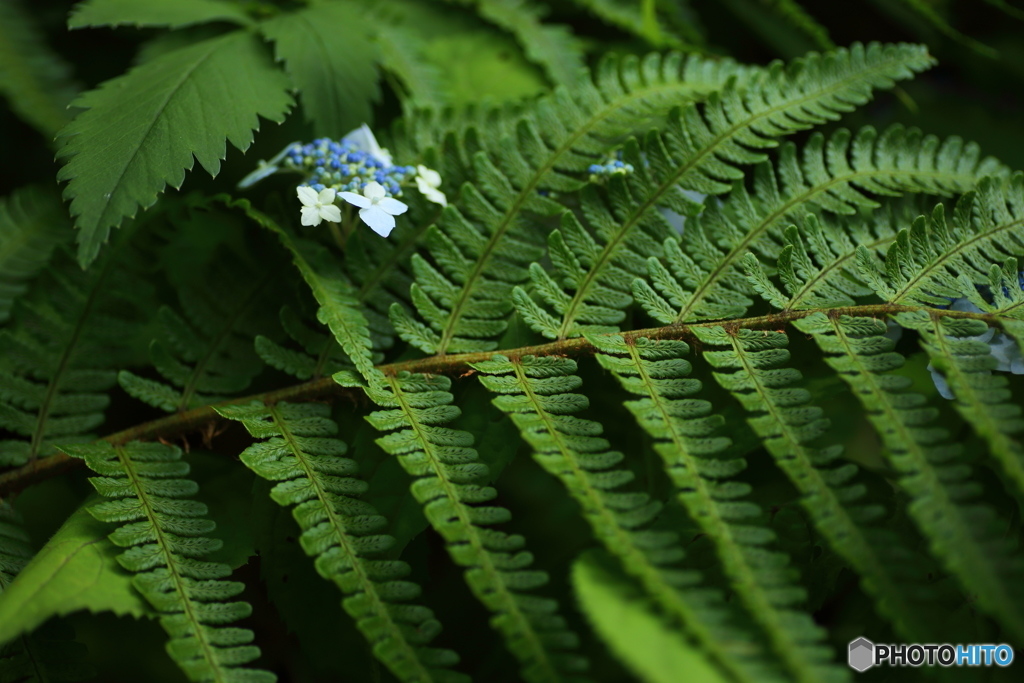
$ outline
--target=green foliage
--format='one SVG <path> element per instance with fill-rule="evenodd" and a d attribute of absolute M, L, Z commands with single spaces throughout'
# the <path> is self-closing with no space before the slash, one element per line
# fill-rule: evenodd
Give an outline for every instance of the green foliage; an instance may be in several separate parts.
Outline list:
<path fill-rule="evenodd" d="M 45 616 L 28 625 L 21 610 L 7 615 L 2 623 L 4 632 L 0 637 L 0 680 L 24 683 L 59 683 L 91 679 L 96 673 L 87 662 L 85 647 L 74 641 L 74 631 L 59 621 L 51 621 L 40 628 L 35 628 L 47 620 Z M 25 579 L 14 582 L 28 563 L 32 553 L 27 535 L 21 525 L 21 518 L 9 503 L 0 501 L 0 596 L 5 596 L 4 604 L 10 604 L 6 598 L 12 590 L 19 591 L 26 583 Z M 35 611 L 35 605 L 21 603 L 31 611 Z M 17 626 L 8 627 L 14 620 L 23 620 Z M 30 629 L 35 630 L 31 635 L 23 634 Z"/>
<path fill-rule="evenodd" d="M 664 628 L 660 621 L 636 596 L 629 584 L 614 576 L 592 559 L 582 558 L 574 564 L 572 577 L 574 587 L 582 609 L 598 632 L 611 648 L 641 679 L 650 683 L 670 683 L 677 680 L 680 672 L 685 671 L 688 679 L 700 683 L 717 683 L 729 680 L 716 671 L 699 652 Z"/>
<path fill-rule="evenodd" d="M 286 14 L 263 23 L 260 30 L 275 43 L 275 53 L 301 94 L 301 104 L 306 117 L 314 122 L 316 135 L 337 138 L 364 123 L 372 121 L 371 103 L 380 98 L 374 48 L 360 21 L 354 20 L 352 15 L 358 13 L 358 3 L 334 2 L 319 4 L 297 12 Z M 361 104 L 353 108 L 352 102 Z"/>
<path fill-rule="evenodd" d="M 4 587 L 0 610 L 0 643 L 7 643 L 26 633 L 30 633 L 53 617 L 67 615 L 83 609 L 93 613 L 108 611 L 137 618 L 154 616 L 152 609 L 132 588 L 130 576 L 120 568 L 116 560 L 118 549 L 105 535 L 106 526 L 91 516 L 85 508 L 79 508 L 37 554 L 32 554 L 22 545 L 24 561 L 28 564 L 19 571 L 18 580 Z"/>
<path fill-rule="evenodd" d="M 380 385 L 367 387 L 367 394 L 381 409 L 365 417 L 378 430 L 389 433 L 376 441 L 386 452 L 397 457 L 401 465 L 415 479 L 410 488 L 433 528 L 445 539 L 450 557 L 458 565 L 466 568 L 465 579 L 474 594 L 494 615 L 490 624 L 502 634 L 510 651 L 521 661 L 523 678 L 529 682 L 570 680 L 564 676 L 587 669 L 588 661 L 570 652 L 578 646 L 578 637 L 568 629 L 555 601 L 525 593 L 548 583 L 547 572 L 529 569 L 534 559 L 521 535 L 502 532 L 487 527 L 511 520 L 510 511 L 498 505 L 480 505 L 496 498 L 496 489 L 485 485 L 489 472 L 487 465 L 479 462 L 470 433 L 442 426 L 459 416 L 461 411 L 451 404 L 450 381 L 445 377 L 403 374 L 384 377 Z"/>
<path fill-rule="evenodd" d="M 134 2 L 126 0 L 85 0 L 74 7 L 68 18 L 68 28 L 73 29 L 91 27 L 125 25 L 177 28 L 214 21 L 224 21 L 245 25 L 250 24 L 251 20 L 239 6 L 222 0 L 176 0 L 172 2 Z"/>
<path fill-rule="evenodd" d="M 240 30 L 167 53 L 81 96 L 72 105 L 85 110 L 60 132 L 65 141 L 59 156 L 71 158 L 60 170 L 59 180 L 68 182 L 64 197 L 71 200 L 71 214 L 77 218 L 79 259 L 83 267 L 92 263 L 109 234 L 123 219 L 153 205 L 168 183 L 178 189 L 196 158 L 205 170 L 216 177 L 226 153 L 225 138 L 242 151 L 248 148 L 259 125 L 257 115 L 280 123 L 292 104 L 286 77 L 274 67 L 258 37 Z"/>
<path fill-rule="evenodd" d="M 106 391 L 116 383 L 116 368 L 133 361 L 136 355 L 130 334 L 138 324 L 142 309 L 146 306 L 145 288 L 129 281 L 132 275 L 123 265 L 129 250 L 124 247 L 111 251 L 89 271 L 80 271 L 65 252 L 56 260 L 51 270 L 35 282 L 31 292 L 16 305 L 16 322 L 0 331 L 0 346 L 6 351 L 0 369 L 0 427 L 21 438 L 0 440 L 0 463 L 10 466 L 52 455 L 56 446 L 90 439 L 89 434 L 104 422 L 104 411 L 111 401 Z"/>
<path fill-rule="evenodd" d="M 26 187 L 6 198 L 0 199 L 0 325 L 8 320 L 15 300 L 27 291 L 26 283 L 36 276 L 49 261 L 54 249 L 68 239 L 68 225 L 55 196 L 49 196 L 39 188 Z"/>
<path fill-rule="evenodd" d="M 249 616 L 252 607 L 245 601 L 227 602 L 244 590 L 244 583 L 224 580 L 232 571 L 227 565 L 201 559 L 222 547 L 222 541 L 205 536 L 217 527 L 213 521 L 206 518 L 206 505 L 187 499 L 199 490 L 194 481 L 182 478 L 189 473 L 189 464 L 182 462 L 180 448 L 139 442 L 117 446 L 102 442 L 87 445 L 65 446 L 65 452 L 84 461 L 97 476 L 89 480 L 102 496 L 109 499 L 86 508 L 100 522 L 121 524 L 108 537 L 116 546 L 127 549 L 116 557 L 119 564 L 133 574 L 132 584 L 159 614 L 161 624 L 170 637 L 166 651 L 192 681 L 235 681 L 256 683 L 277 681 L 276 676 L 266 671 L 239 667 L 260 657 L 260 649 L 250 644 L 254 634 L 249 630 L 225 625 Z"/>
<path fill-rule="evenodd" d="M 9 139 L 17 178 L 0 207 L 0 681 L 79 680 L 90 668 L 57 618 L 69 618 L 95 655 L 101 680 L 286 681 L 652 681 L 821 682 L 851 680 L 842 656 L 851 637 L 886 642 L 1002 642 L 1024 648 L 1022 374 L 1024 370 L 1024 175 L 1011 125 L 960 127 L 968 106 L 1000 112 L 962 80 L 1013 106 L 1019 70 L 1010 36 L 995 40 L 1008 63 L 994 65 L 961 48 L 943 73 L 895 91 L 903 102 L 929 94 L 911 118 L 882 93 L 937 62 L 925 45 L 868 43 L 833 49 L 831 36 L 856 34 L 828 18 L 851 10 L 786 0 L 736 0 L 698 5 L 665 0 L 390 0 L 386 3 L 85 0 L 71 11 L 74 40 L 61 41 L 59 17 L 0 3 L 1 122 L 22 118 L 49 136 L 65 119 L 56 104 L 67 81 L 45 43 L 59 47 L 90 84 L 118 73 L 136 46 L 135 66 L 84 94 L 59 138 L 67 211 L 34 181 L 52 170 L 52 150 L 16 125 Z M 387 239 L 368 229 L 348 194 L 337 198 L 340 221 L 313 222 L 299 207 L 295 185 L 328 179 L 290 174 L 289 141 L 338 136 L 368 121 L 388 156 L 365 140 L 363 152 L 382 164 L 386 190 L 405 206 Z M 156 629 L 159 620 L 178 671 L 161 657 L 133 672 L 123 634 Z M 33 536 L 50 539 L 35 556 L 7 501 L 54 475 L 67 475 L 20 498 Z M 259 186 L 227 195 L 253 164 L 224 143 L 268 157 Z M 944 21 L 959 8 L 908 1 L 885 6 L 895 13 L 919 5 Z M 964 139 L 979 134 L 997 143 L 1005 165 Z M 324 159 L 342 175 L 365 157 Z M 72 255 L 69 213 L 78 219 L 78 261 Z M 87 499 L 83 461 L 103 502 Z M 980 7 L 998 17 L 1014 8 L 994 0 Z M 214 177 L 184 175 L 197 159 Z M 924 666 L 900 672 L 911 681 L 931 675 Z M 155 619 L 123 628 L 114 615 Z M 742 64 L 718 53 L 742 54 L 767 65 Z"/>
<path fill-rule="evenodd" d="M 8 101 L 12 110 L 49 139 L 69 120 L 65 109 L 78 92 L 70 77 L 70 66 L 46 45 L 38 29 L 17 0 L 4 0 L 0 5 L 0 92 Z"/>
<path fill-rule="evenodd" d="M 359 469 L 354 461 L 340 456 L 346 451 L 345 443 L 333 437 L 338 428 L 328 417 L 330 410 L 323 404 L 292 405 L 284 403 L 273 406 L 226 407 L 219 410 L 226 417 L 242 421 L 251 435 L 269 440 L 249 447 L 241 456 L 244 463 L 263 478 L 278 482 L 269 495 L 282 506 L 293 505 L 293 514 L 302 529 L 301 544 L 306 553 L 316 559 L 316 568 L 323 578 L 335 582 L 346 596 L 343 605 L 372 646 L 375 654 L 401 681 L 462 681 L 465 677 L 442 668 L 458 663 L 458 655 L 448 650 L 424 647 L 442 628 L 429 609 L 416 605 L 400 604 L 417 597 L 421 591 L 416 584 L 401 580 L 409 571 L 407 563 L 371 558 L 384 552 L 395 542 L 392 536 L 377 533 L 386 522 L 371 506 L 355 497 L 366 490 L 366 483 L 351 476 Z"/>
<path fill-rule="evenodd" d="M 160 336 L 150 344 L 150 357 L 153 367 L 174 386 L 146 379 L 123 369 L 118 376 L 119 385 L 129 394 L 167 412 L 181 411 L 216 402 L 245 390 L 262 367 L 253 349 L 252 339 L 260 331 L 266 331 L 258 304 L 266 301 L 271 278 L 226 257 L 207 283 L 192 279 L 178 292 L 184 317 L 168 306 L 160 307 L 156 315 Z"/>

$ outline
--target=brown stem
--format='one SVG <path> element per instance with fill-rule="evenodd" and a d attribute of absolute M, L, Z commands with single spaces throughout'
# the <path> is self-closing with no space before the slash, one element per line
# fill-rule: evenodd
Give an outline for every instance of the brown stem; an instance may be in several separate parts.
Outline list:
<path fill-rule="evenodd" d="M 382 365 L 378 368 L 388 375 L 403 371 L 428 374 L 450 374 L 472 372 L 469 364 L 489 359 L 497 354 L 520 357 L 528 355 L 582 355 L 594 352 L 594 348 L 585 338 L 575 338 L 538 345 L 505 350 L 436 356 Z M 177 413 L 108 435 L 102 439 L 116 445 L 139 440 L 169 439 L 209 427 L 222 420 L 211 405 Z M 620 333 L 627 338 L 673 339 L 696 340 L 691 328 L 722 326 L 731 329 L 778 329 L 792 321 L 807 317 L 818 310 L 787 311 L 751 318 L 690 324 L 675 323 L 660 327 Z M 31 485 L 74 468 L 82 462 L 60 453 L 39 459 L 0 475 L 0 499 L 22 490 Z M 279 389 L 222 402 L 217 405 L 245 404 L 256 400 L 270 404 L 282 401 L 309 401 L 351 392 L 356 389 L 343 387 L 326 377 Z M 921 310 L 921 307 L 890 304 L 877 304 L 825 310 L 831 316 L 883 317 L 901 312 Z M 991 314 L 932 309 L 931 313 L 937 316 L 980 319 L 991 325 L 999 326 L 999 321 Z"/>

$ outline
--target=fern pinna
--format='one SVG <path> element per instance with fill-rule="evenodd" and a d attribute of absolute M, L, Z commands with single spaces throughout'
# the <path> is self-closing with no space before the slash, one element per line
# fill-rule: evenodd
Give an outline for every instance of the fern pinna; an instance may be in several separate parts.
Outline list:
<path fill-rule="evenodd" d="M 229 406 L 217 409 L 223 416 L 241 421 L 254 437 L 269 439 L 246 449 L 240 458 L 261 477 L 277 482 L 270 495 L 280 505 L 294 505 L 293 514 L 303 531 L 300 541 L 306 553 L 315 558 L 318 572 L 326 579 L 334 581 L 346 596 L 343 604 L 374 648 L 375 655 L 402 681 L 461 681 L 465 677 L 442 668 L 457 663 L 459 657 L 449 650 L 424 647 L 442 628 L 429 609 L 418 605 L 402 604 L 416 597 L 421 589 L 414 583 L 399 580 L 410 571 L 406 562 L 370 558 L 388 549 L 395 541 L 390 535 L 375 533 L 387 522 L 368 504 L 355 497 L 366 489 L 365 483 L 353 477 L 359 466 L 343 456 L 347 445 L 334 437 L 338 426 L 329 419 L 330 409 L 324 404 L 282 404 L 267 406 L 258 403 L 250 406 Z"/>
<path fill-rule="evenodd" d="M 758 67 L 712 56 L 682 5 L 612 1 L 560 3 L 558 21 L 581 8 L 648 44 L 688 51 L 595 57 L 565 24 L 549 22 L 547 0 L 256 3 L 87 0 L 70 17 L 73 28 L 132 25 L 151 28 L 133 69 L 83 95 L 57 141 L 69 206 L 31 186 L 0 200 L 0 682 L 80 680 L 92 673 L 81 643 L 89 643 L 100 680 L 319 681 L 322 661 L 339 658 L 332 677 L 424 682 L 827 681 L 851 680 L 844 653 L 857 635 L 887 643 L 1024 643 L 1020 506 L 1024 501 L 1020 383 L 1024 368 L 1024 177 L 971 142 L 902 125 L 884 102 L 858 119 L 846 115 L 937 61 L 923 45 L 869 43 L 839 49 L 797 2 L 726 4 L 771 7 L 827 52 Z M 105 617 L 65 613 L 45 598 L 95 574 L 76 606 L 138 616 L 139 643 L 159 638 L 176 666 L 128 673 L 98 643 L 112 631 Z M 43 86 L 66 84 L 57 55 L 38 50 L 39 74 L 20 61 L 10 70 L 0 44 L 0 91 L 26 93 L 26 121 L 49 134 L 62 124 Z M 493 85 L 476 70 L 491 59 L 525 97 L 469 106 L 457 93 Z M 82 510 L 73 544 L 51 527 L 65 508 Z M 226 152 L 225 141 L 269 158 L 257 164 Z M 18 514 L 37 538 L 52 538 L 36 556 Z M 194 162 L 227 180 L 184 175 Z M 80 463 L 103 500 L 87 499 Z M 910 680 L 932 674 L 924 666 L 900 671 Z"/>

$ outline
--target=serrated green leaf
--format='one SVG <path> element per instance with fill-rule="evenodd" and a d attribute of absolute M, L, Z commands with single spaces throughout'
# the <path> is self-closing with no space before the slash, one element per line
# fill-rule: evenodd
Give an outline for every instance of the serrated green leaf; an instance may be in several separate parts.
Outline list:
<path fill-rule="evenodd" d="M 581 610 L 585 613 L 597 632 L 621 661 L 646 683 L 676 683 L 684 673 L 687 683 L 723 683 L 728 679 L 715 669 L 700 652 L 685 641 L 679 633 L 669 628 L 638 596 L 637 591 L 624 580 L 615 577 L 591 558 L 584 557 L 573 563 L 572 580 Z"/>
<path fill-rule="evenodd" d="M 6 643 L 23 633 L 30 632 L 53 616 L 67 614 L 84 609 L 94 613 L 108 611 L 137 618 L 153 616 L 153 611 L 132 586 L 130 574 L 120 567 L 115 558 L 121 552 L 107 537 L 111 527 L 88 514 L 84 505 L 73 514 L 0 596 L 0 643 Z"/>
<path fill-rule="evenodd" d="M 214 177 L 226 152 L 225 137 L 243 151 L 248 148 L 259 125 L 257 115 L 280 123 L 292 104 L 287 77 L 274 66 L 261 41 L 249 32 L 238 31 L 177 50 L 140 66 L 80 97 L 73 105 L 86 109 L 59 134 L 68 141 L 59 155 L 73 157 L 58 173 L 58 180 L 69 181 L 63 196 L 71 201 L 71 214 L 77 217 L 80 264 L 86 266 L 94 260 L 111 229 L 139 210 L 153 205 L 165 186 L 180 187 L 196 159 Z"/>
<path fill-rule="evenodd" d="M 226 21 L 244 25 L 253 24 L 241 6 L 219 0 L 87 0 L 73 7 L 68 19 L 68 29 L 74 29 L 88 27 L 130 25 L 138 27 L 149 26 L 176 28 L 214 21 Z"/>
<path fill-rule="evenodd" d="M 301 11 L 282 15 L 261 25 L 262 32 L 275 43 L 276 59 L 284 62 L 285 68 L 297 86 L 306 118 L 314 123 L 316 135 L 338 138 L 362 124 L 372 121 L 371 103 L 380 99 L 375 45 L 370 41 L 360 7 L 352 2 L 341 1 L 316 5 Z"/>

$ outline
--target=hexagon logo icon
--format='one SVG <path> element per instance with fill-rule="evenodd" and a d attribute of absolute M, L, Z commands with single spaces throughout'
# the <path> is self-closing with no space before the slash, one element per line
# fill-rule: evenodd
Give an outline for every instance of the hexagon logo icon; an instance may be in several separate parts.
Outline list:
<path fill-rule="evenodd" d="M 872 667 L 874 663 L 873 658 L 874 644 L 865 638 L 861 637 L 849 643 L 848 662 L 850 667 L 859 672 L 863 672 Z"/>

